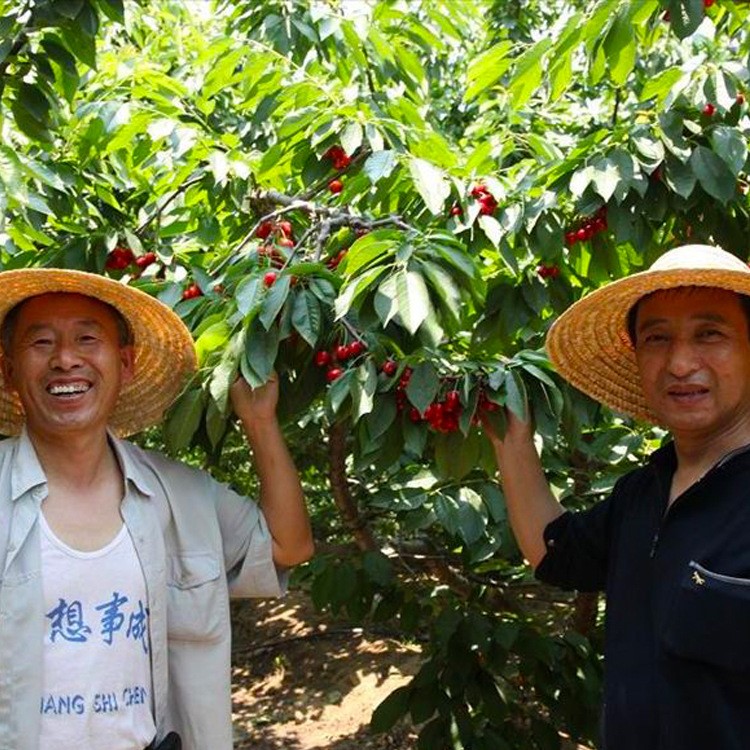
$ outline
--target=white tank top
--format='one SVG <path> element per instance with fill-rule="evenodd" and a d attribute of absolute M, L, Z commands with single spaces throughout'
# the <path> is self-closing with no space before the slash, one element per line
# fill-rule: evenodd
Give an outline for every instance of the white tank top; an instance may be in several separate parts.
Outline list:
<path fill-rule="evenodd" d="M 155 735 L 152 707 L 152 690 L 147 600 L 144 577 L 131 539 L 125 525 L 108 545 L 92 553 L 72 549 L 55 536 L 40 511 L 42 561 L 45 622 L 43 689 L 40 703 L 41 725 L 40 750 L 80 750 L 84 748 L 105 748 L 109 750 L 133 750 L 146 747 Z"/>

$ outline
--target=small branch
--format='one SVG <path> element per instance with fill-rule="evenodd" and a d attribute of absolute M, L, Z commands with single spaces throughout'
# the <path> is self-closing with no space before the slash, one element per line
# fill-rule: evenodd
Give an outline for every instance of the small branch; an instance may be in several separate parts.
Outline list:
<path fill-rule="evenodd" d="M 372 627 L 365 629 L 360 626 L 352 626 L 318 630 L 298 635 L 269 640 L 255 646 L 237 649 L 233 650 L 233 657 L 242 656 L 256 656 L 266 652 L 276 650 L 291 643 L 329 638 L 334 638 L 342 636 L 363 638 L 369 636 L 375 636 L 381 638 L 389 638 L 401 642 L 408 640 L 417 640 L 423 642 L 427 641 L 426 636 L 412 635 L 405 639 L 403 632 L 381 627 Z"/>
<path fill-rule="evenodd" d="M 186 181 L 182 184 L 170 194 L 163 204 L 156 209 L 153 214 L 146 218 L 140 226 L 134 231 L 139 238 L 145 230 L 153 223 L 180 194 L 184 192 L 193 185 L 198 184 L 203 178 L 203 174 Z"/>
<path fill-rule="evenodd" d="M 372 551 L 380 549 L 370 529 L 361 518 L 355 502 L 349 490 L 346 471 L 347 441 L 348 427 L 342 420 L 333 424 L 329 430 L 329 475 L 334 501 L 339 510 L 346 527 L 352 534 L 361 551 Z"/>
<path fill-rule="evenodd" d="M 621 90 L 618 86 L 615 93 L 615 103 L 613 112 L 612 117 L 611 127 L 613 128 L 616 126 L 618 117 L 619 106 L 621 102 Z"/>

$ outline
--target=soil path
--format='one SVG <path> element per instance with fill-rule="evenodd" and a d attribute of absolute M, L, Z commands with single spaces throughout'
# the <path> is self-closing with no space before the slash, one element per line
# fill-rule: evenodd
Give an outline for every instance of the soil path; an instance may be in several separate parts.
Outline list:
<path fill-rule="evenodd" d="M 390 639 L 386 634 L 354 628 L 344 620 L 318 615 L 304 594 L 292 591 L 282 600 L 249 600 L 233 602 L 233 704 L 236 750 L 413 750 L 417 735 L 407 727 L 398 727 L 388 735 L 372 736 L 368 728 L 371 713 L 378 703 L 397 687 L 407 682 L 419 667 L 419 648 Z"/>

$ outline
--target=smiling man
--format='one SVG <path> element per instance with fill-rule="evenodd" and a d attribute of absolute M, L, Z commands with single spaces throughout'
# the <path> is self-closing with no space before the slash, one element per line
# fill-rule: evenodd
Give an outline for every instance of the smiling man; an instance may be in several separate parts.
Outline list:
<path fill-rule="evenodd" d="M 231 401 L 252 450 L 260 482 L 260 503 L 241 497 L 203 473 L 121 439 L 156 424 L 195 368 L 195 356 L 189 331 L 171 310 L 147 295 L 106 278 L 73 271 L 39 269 L 0 273 L 0 331 L 3 383 L 0 389 L 0 433 L 11 436 L 0 445 L 0 747 L 16 750 L 73 750 L 78 748 L 228 750 L 232 747 L 230 684 L 230 633 L 228 595 L 257 596 L 281 594 L 287 569 L 312 555 L 311 533 L 299 480 L 276 419 L 277 381 L 254 391 L 241 379 L 230 388 Z"/>
<path fill-rule="evenodd" d="M 585 513 L 567 513 L 550 492 L 534 445 L 532 428 L 509 415 L 508 429 L 502 440 L 485 425 L 497 457 L 513 527 L 523 552 L 542 580 L 570 589 L 607 592 L 603 745 L 608 750 L 737 750 L 750 747 L 750 407 L 750 270 L 746 263 L 718 248 L 693 244 L 666 252 L 649 270 L 612 283 L 581 299 L 554 323 L 547 340 L 548 351 L 559 372 L 581 390 L 618 411 L 668 429 L 673 439 L 653 454 L 645 466 L 621 478 L 608 498 Z"/>

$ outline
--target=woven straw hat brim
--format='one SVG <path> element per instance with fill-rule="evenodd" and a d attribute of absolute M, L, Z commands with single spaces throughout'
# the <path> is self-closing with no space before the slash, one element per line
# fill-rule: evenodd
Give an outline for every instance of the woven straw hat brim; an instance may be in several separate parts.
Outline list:
<path fill-rule="evenodd" d="M 84 272 L 58 269 L 25 269 L 0 272 L 0 323 L 14 306 L 25 299 L 46 293 L 63 292 L 83 294 L 110 304 L 120 312 L 129 324 L 135 341 L 134 379 L 123 387 L 110 421 L 110 428 L 120 437 L 131 435 L 160 422 L 165 411 L 182 389 L 187 378 L 196 368 L 196 357 L 192 337 L 181 319 L 167 306 L 145 293 L 108 278 Z M 3 383 L 0 387 L 0 435 L 14 435 L 20 433 L 24 420 L 24 410 L 16 394 Z"/>
<path fill-rule="evenodd" d="M 689 286 L 714 287 L 750 296 L 750 269 L 734 257 L 731 269 L 703 268 L 680 268 L 644 271 L 611 283 L 583 297 L 560 316 L 550 329 L 546 343 L 547 352 L 558 372 L 576 388 L 616 411 L 653 424 L 660 421 L 647 405 L 643 394 L 633 346 L 627 330 L 627 317 L 630 310 L 640 298 L 657 291 Z"/>

